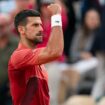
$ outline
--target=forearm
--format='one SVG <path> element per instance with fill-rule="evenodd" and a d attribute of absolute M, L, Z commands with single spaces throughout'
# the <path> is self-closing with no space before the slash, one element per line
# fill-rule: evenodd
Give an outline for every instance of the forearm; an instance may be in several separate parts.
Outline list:
<path fill-rule="evenodd" d="M 56 26 L 52 27 L 52 29 L 51 33 L 47 46 L 47 48 L 50 52 L 50 54 L 53 53 L 57 54 L 55 53 L 59 54 L 57 55 L 62 54 L 64 46 L 63 35 L 62 27 L 60 26 Z"/>

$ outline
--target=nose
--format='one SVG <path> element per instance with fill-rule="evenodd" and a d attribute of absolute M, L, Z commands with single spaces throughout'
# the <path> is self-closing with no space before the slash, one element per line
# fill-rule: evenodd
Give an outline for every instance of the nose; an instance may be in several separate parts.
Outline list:
<path fill-rule="evenodd" d="M 40 27 L 40 31 L 43 31 L 43 27 L 41 25 Z"/>

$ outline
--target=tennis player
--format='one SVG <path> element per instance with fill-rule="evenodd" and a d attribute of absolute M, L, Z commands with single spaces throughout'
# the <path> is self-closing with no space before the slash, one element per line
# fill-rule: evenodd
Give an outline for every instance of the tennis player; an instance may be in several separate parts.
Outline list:
<path fill-rule="evenodd" d="M 34 10 L 24 10 L 20 12 L 16 15 L 14 23 L 16 28 L 18 32 L 20 37 L 20 41 L 18 47 L 13 53 L 9 61 L 8 70 L 9 77 L 10 83 L 10 89 L 12 97 L 13 103 L 13 105 L 49 105 L 49 101 L 50 97 L 49 96 L 48 81 L 48 77 L 47 73 L 43 64 L 47 63 L 54 60 L 58 58 L 62 55 L 63 47 L 63 37 L 62 26 L 61 13 L 61 9 L 59 5 L 57 4 L 50 4 L 48 7 L 48 9 L 51 14 L 51 24 L 52 30 L 51 28 L 51 33 L 47 46 L 42 48 L 38 48 L 35 46 L 43 41 L 43 35 L 42 33 L 43 31 L 41 18 L 39 12 L 38 12 Z"/>

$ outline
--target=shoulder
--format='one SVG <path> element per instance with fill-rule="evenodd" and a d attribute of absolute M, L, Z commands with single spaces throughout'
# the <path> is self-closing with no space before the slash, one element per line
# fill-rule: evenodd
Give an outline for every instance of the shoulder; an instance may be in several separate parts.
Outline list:
<path fill-rule="evenodd" d="M 31 55 L 31 57 L 35 55 L 36 53 L 36 56 L 39 52 L 40 54 L 40 51 L 44 48 L 37 48 L 34 50 L 28 48 L 26 49 L 19 49 L 17 48 L 13 53 L 11 56 L 11 59 L 15 62 L 16 61 L 20 61 L 24 59 L 28 59 Z"/>
<path fill-rule="evenodd" d="M 19 49 L 17 48 L 13 53 L 11 56 L 11 58 L 17 58 L 15 59 L 22 58 L 28 54 L 32 52 L 32 50 L 30 49 Z"/>
<path fill-rule="evenodd" d="M 31 49 L 21 49 L 21 50 L 17 48 L 12 54 L 9 61 L 9 65 L 17 65 L 24 61 L 24 60 L 28 59 L 29 55 L 33 54 L 30 52 L 32 52 Z"/>

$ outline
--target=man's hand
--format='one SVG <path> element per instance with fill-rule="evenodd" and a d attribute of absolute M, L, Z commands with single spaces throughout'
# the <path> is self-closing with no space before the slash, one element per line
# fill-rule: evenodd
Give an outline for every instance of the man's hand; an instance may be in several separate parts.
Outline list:
<path fill-rule="evenodd" d="M 61 14 L 61 8 L 59 4 L 50 4 L 48 7 L 49 12 L 50 10 L 51 15 Z"/>

